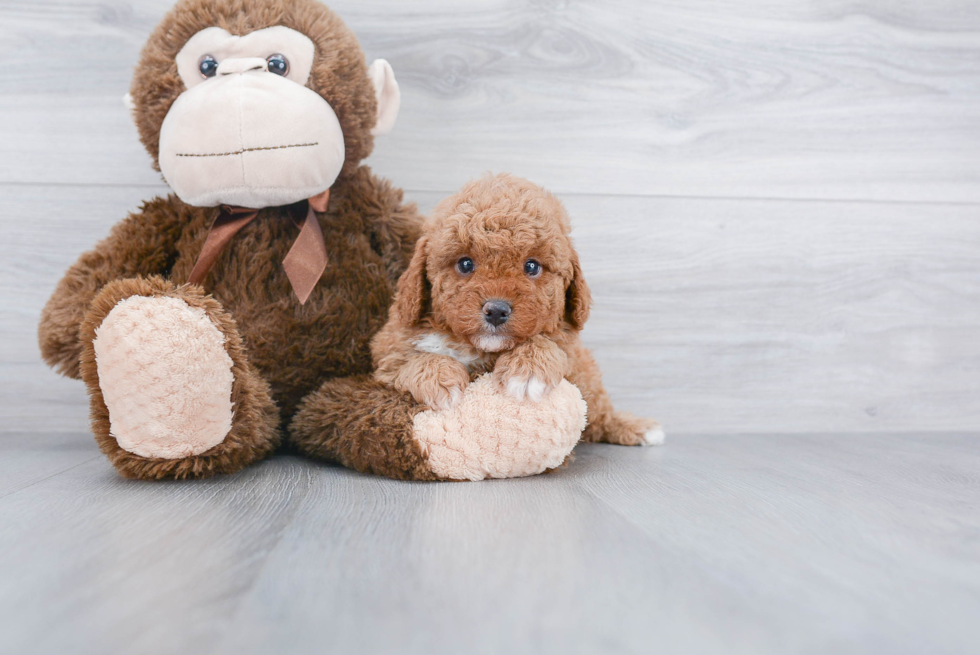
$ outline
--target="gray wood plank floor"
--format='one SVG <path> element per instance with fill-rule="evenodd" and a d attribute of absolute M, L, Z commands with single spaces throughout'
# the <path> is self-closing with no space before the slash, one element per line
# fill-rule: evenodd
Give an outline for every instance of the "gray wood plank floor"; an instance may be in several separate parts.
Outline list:
<path fill-rule="evenodd" d="M 79 383 L 58 378 L 40 363 L 34 333 L 39 310 L 65 268 L 143 200 L 168 191 L 151 167 L 121 102 L 141 46 L 172 0 L 3 0 L 0 4 L 0 394 L 0 655 L 67 653 L 653 653 L 974 653 L 980 638 L 980 171 L 980 5 L 974 0 L 787 0 L 387 0 L 330 2 L 360 37 L 368 56 L 391 60 L 404 94 L 400 120 L 367 162 L 425 209 L 483 170 L 513 171 L 556 190 L 569 209 L 596 307 L 585 334 L 618 406 L 662 419 L 671 435 L 661 450 L 580 445 L 574 464 L 546 477 L 473 484 L 408 484 L 373 478 L 284 455 L 230 477 L 195 483 L 136 484 L 116 476 L 87 433 L 87 399 Z"/>
<path fill-rule="evenodd" d="M 141 483 L 121 480 L 82 434 L 14 434 L 0 443 L 0 653 L 82 653 L 552 653 L 970 653 L 980 637 L 980 563 L 976 546 L 980 535 L 980 444 L 975 435 L 923 435 L 678 437 L 661 450 L 580 445 L 574 464 L 546 477 L 481 483 L 418 484 L 383 480 L 282 455 L 235 476 L 197 483 Z"/>

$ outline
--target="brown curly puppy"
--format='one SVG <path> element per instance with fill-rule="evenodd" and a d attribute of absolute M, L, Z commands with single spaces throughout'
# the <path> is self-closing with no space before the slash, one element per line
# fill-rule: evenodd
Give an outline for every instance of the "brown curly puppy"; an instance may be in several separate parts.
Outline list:
<path fill-rule="evenodd" d="M 665 436 L 657 422 L 614 411 L 595 361 L 578 336 L 588 317 L 591 298 L 569 235 L 570 223 L 563 206 L 552 194 L 521 178 L 504 174 L 472 181 L 458 193 L 440 203 L 425 226 L 410 265 L 398 282 L 396 297 L 386 325 L 370 342 L 378 380 L 411 395 L 418 401 L 435 409 L 452 408 L 462 396 L 463 389 L 479 375 L 491 371 L 498 384 L 515 398 L 539 401 L 565 377 L 579 388 L 588 405 L 588 423 L 583 440 L 628 445 L 660 444 Z"/>

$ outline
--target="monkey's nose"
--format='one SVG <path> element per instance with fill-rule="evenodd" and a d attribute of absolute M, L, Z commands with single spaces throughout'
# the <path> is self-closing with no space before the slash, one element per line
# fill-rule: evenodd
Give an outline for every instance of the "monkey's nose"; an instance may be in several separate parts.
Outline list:
<path fill-rule="evenodd" d="M 507 322 L 512 311 L 512 307 L 508 302 L 499 300 L 489 300 L 483 306 L 483 313 L 486 322 L 494 326 L 499 326 Z"/>
<path fill-rule="evenodd" d="M 216 71 L 218 75 L 226 75 L 237 74 L 257 70 L 267 70 L 267 60 L 260 58 L 228 58 L 220 62 Z"/>

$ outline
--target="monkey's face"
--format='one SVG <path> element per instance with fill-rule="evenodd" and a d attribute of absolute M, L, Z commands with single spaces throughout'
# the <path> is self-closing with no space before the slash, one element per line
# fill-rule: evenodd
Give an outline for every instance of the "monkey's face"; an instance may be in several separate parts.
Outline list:
<path fill-rule="evenodd" d="M 314 42 L 302 33 L 284 26 L 273 26 L 236 37 L 220 27 L 207 27 L 190 38 L 176 56 L 177 71 L 186 89 L 174 101 L 161 125 L 159 139 L 159 167 L 168 183 L 185 203 L 197 206 L 235 205 L 253 208 L 284 205 L 318 195 L 331 186 L 343 168 L 345 156 L 344 132 L 333 107 L 319 94 L 307 86 L 315 56 Z M 379 120 L 390 116 L 392 107 L 382 107 L 384 84 L 395 85 L 387 62 L 378 60 L 369 73 L 377 88 Z M 397 85 L 393 107 L 397 113 Z"/>

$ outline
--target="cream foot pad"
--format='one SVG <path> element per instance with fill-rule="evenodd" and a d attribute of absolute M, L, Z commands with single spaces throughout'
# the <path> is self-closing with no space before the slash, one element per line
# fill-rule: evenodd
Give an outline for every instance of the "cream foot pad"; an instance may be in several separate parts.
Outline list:
<path fill-rule="evenodd" d="M 559 466 L 577 443 L 586 424 L 586 404 L 577 388 L 565 380 L 540 402 L 518 400 L 498 389 L 488 373 L 471 383 L 455 408 L 443 411 L 427 410 L 416 415 L 413 422 L 414 434 L 433 472 L 442 477 L 460 480 L 475 480 L 529 476 Z"/>
<path fill-rule="evenodd" d="M 222 442 L 231 428 L 233 412 L 231 397 L 233 380 L 232 361 L 224 347 L 224 338 L 202 309 L 191 307 L 179 298 L 134 296 L 118 302 L 97 330 L 94 345 L 99 382 L 110 417 L 110 433 L 123 449 L 144 457 L 174 459 L 197 455 Z"/>

